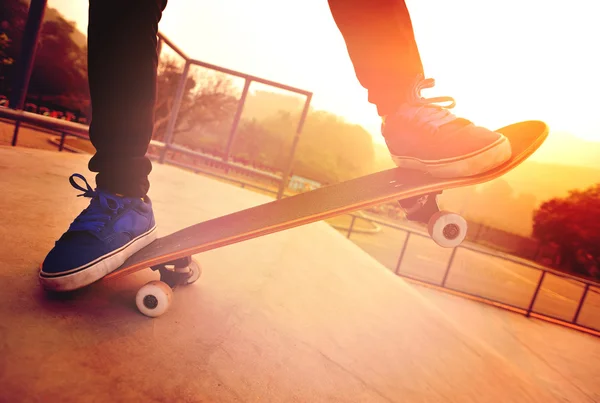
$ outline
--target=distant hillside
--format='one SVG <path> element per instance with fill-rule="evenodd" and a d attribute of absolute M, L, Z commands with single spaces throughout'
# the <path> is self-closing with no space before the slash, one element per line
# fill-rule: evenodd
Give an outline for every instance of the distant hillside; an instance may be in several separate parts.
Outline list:
<path fill-rule="evenodd" d="M 274 92 L 263 90 L 256 90 L 249 93 L 245 101 L 242 118 L 251 119 L 262 120 L 273 116 L 282 111 L 287 113 L 298 114 L 301 112 L 304 106 L 305 98 L 287 93 L 283 94 L 279 92 Z"/>
<path fill-rule="evenodd" d="M 569 190 L 586 188 L 592 185 L 600 182 L 600 169 L 594 168 L 546 163 L 531 161 L 526 161 L 521 166 L 510 172 L 503 177 L 516 192 L 534 194 L 539 203 L 555 197 L 563 197 L 567 195 Z"/>
<path fill-rule="evenodd" d="M 73 27 L 73 31 L 71 35 L 71 38 L 76 45 L 83 48 L 87 46 L 87 38 L 85 34 L 75 28 L 76 27 L 76 23 L 72 21 L 68 21 L 58 10 L 48 5 L 45 10 L 44 15 L 44 22 L 49 21 L 56 21 L 63 20 L 69 22 Z M 30 0 L 19 0 L 25 4 L 29 7 L 31 2 Z"/>
<path fill-rule="evenodd" d="M 85 34 L 75 28 L 76 26 L 75 22 L 69 22 L 74 28 L 70 38 L 80 47 L 84 49 L 87 45 L 87 38 Z M 67 21 L 61 13 L 57 10 L 53 8 L 47 6 L 44 17 L 44 21 L 56 21 L 61 19 Z"/>
<path fill-rule="evenodd" d="M 587 141 L 565 132 L 551 132 L 547 140 L 532 157 L 532 160 L 545 163 L 558 163 L 562 165 L 590 167 L 600 169 L 600 142 Z"/>

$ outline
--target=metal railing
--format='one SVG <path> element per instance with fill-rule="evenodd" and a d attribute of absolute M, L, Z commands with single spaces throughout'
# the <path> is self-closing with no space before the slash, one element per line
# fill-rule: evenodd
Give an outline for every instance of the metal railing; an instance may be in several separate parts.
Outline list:
<path fill-rule="evenodd" d="M 42 131 L 47 134 L 55 134 L 59 136 L 57 147 L 58 151 L 63 151 L 67 148 L 66 139 L 69 136 L 89 141 L 88 132 L 88 126 L 82 124 L 49 117 L 25 111 L 18 111 L 8 108 L 0 107 L 0 120 L 15 123 L 12 145 L 16 147 L 19 130 L 26 127 L 34 128 L 38 131 Z M 206 169 L 202 169 L 199 165 L 188 164 L 174 160 L 166 159 L 165 163 L 187 169 L 195 173 L 200 173 L 238 184 L 244 188 L 251 188 L 276 195 L 277 191 L 242 179 L 226 175 L 221 175 Z M 231 172 L 240 171 L 247 173 L 252 177 L 281 181 L 280 177 L 232 162 L 227 164 L 231 168 Z M 222 160 L 210 155 L 194 152 L 195 156 L 202 159 L 220 164 L 224 164 Z M 151 146 L 160 147 L 164 147 L 165 144 L 151 139 Z M 149 152 L 148 157 L 153 160 L 158 161 L 160 156 Z M 172 144 L 171 149 L 178 150 L 178 146 Z M 182 148 L 185 151 L 189 151 Z"/>
<path fill-rule="evenodd" d="M 534 317 L 565 325 L 570 325 L 600 337 L 600 329 L 579 322 L 581 312 L 591 292 L 600 294 L 600 283 L 575 276 L 522 259 L 508 255 L 476 247 L 466 242 L 457 247 L 452 249 L 448 258 L 441 281 L 435 282 L 406 273 L 401 270 L 411 237 L 418 237 L 430 239 L 429 235 L 424 232 L 420 232 L 415 229 L 380 220 L 370 216 L 366 218 L 364 215 L 350 214 L 351 220 L 345 235 L 350 240 L 355 228 L 357 219 L 364 220 L 382 226 L 405 232 L 406 236 L 399 250 L 399 256 L 394 267 L 387 267 L 397 275 L 419 283 L 454 292 L 461 295 L 470 297 L 521 313 L 528 317 Z M 447 282 L 457 255 L 460 250 L 466 250 L 515 264 L 521 267 L 535 270 L 540 273 L 533 291 L 526 306 L 513 304 L 485 295 L 472 292 L 468 290 L 449 286 Z M 581 294 L 576 305 L 575 311 L 569 319 L 534 310 L 535 305 L 539 298 L 547 274 L 553 275 L 583 287 Z M 600 305 L 597 312 L 600 313 Z"/>
<path fill-rule="evenodd" d="M 177 120 L 191 66 L 199 66 L 244 79 L 244 85 L 230 130 L 224 155 L 220 162 L 227 174 L 229 169 L 246 172 L 260 178 L 279 182 L 277 198 L 282 198 L 293 167 L 294 158 L 300 137 L 309 109 L 312 98 L 312 92 L 222 67 L 191 58 L 161 33 L 158 33 L 158 50 L 160 55 L 165 44 L 186 61 L 180 77 L 168 122 L 164 142 L 154 141 L 150 144 L 161 150 L 157 159 L 161 163 L 169 162 L 182 165 L 175 161 L 167 161 L 167 153 L 171 151 L 203 159 L 215 159 L 212 156 L 175 145 L 173 139 Z M 286 166 L 281 176 L 231 162 L 231 155 L 233 146 L 250 86 L 253 82 L 262 84 L 302 95 L 306 97 L 288 156 Z M 69 135 L 88 139 L 87 126 L 61 120 L 55 121 L 39 119 L 34 115 L 23 111 L 30 77 L 32 72 L 36 49 L 47 0 L 32 0 L 23 36 L 21 55 L 18 61 L 18 74 L 10 100 L 10 109 L 0 108 L 0 118 L 13 120 L 15 124 L 11 145 L 17 146 L 19 132 L 22 123 L 37 125 L 56 131 L 61 135 L 59 149 L 64 150 L 65 138 Z M 271 192 L 269 188 L 262 189 Z M 215 174 L 211 172 L 203 172 L 209 174 Z"/>
<path fill-rule="evenodd" d="M 185 84 L 188 78 L 191 66 L 198 66 L 244 79 L 244 85 L 230 130 L 224 156 L 221 161 L 226 167 L 246 170 L 254 174 L 271 179 L 277 179 L 280 183 L 277 195 L 278 199 L 283 197 L 286 185 L 292 170 L 294 158 L 301 133 L 309 110 L 312 97 L 312 92 L 233 70 L 190 58 L 180 49 L 163 35 L 159 33 L 159 51 L 166 44 L 176 53 L 184 59 L 185 63 L 182 74 L 179 79 L 172 110 L 167 126 L 164 143 L 160 144 L 162 148 L 159 159 L 160 164 L 165 162 L 167 152 L 171 149 L 180 153 L 202 158 L 207 157 L 204 154 L 177 146 L 173 142 L 174 130 L 185 89 Z M 249 89 L 252 82 L 266 85 L 302 95 L 306 98 L 295 133 L 287 161 L 287 167 L 280 178 L 272 174 L 260 172 L 254 169 L 230 162 L 233 145 Z"/>

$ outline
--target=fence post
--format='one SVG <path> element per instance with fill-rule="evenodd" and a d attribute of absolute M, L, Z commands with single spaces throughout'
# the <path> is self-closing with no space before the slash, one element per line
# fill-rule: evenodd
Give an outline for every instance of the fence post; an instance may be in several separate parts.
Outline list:
<path fill-rule="evenodd" d="M 441 287 L 445 287 L 446 282 L 449 275 L 449 272 L 451 267 L 458 248 L 459 247 L 454 247 L 456 248 L 453 248 L 451 255 L 449 259 L 448 264 L 441 283 Z"/>
<path fill-rule="evenodd" d="M 407 248 L 408 243 L 411 233 L 412 232 L 407 232 L 407 234 L 404 242 L 401 251 L 394 273 L 398 275 L 399 271 L 405 252 Z"/>
<path fill-rule="evenodd" d="M 542 269 L 542 273 L 540 277 L 537 285 L 531 300 L 525 316 L 529 318 L 533 308 L 533 307 L 542 284 L 545 277 L 546 271 Z"/>
<path fill-rule="evenodd" d="M 157 46 L 157 53 L 159 60 L 162 53 L 163 45 L 163 41 L 164 43 L 162 36 L 158 35 Z"/>
<path fill-rule="evenodd" d="M 186 82 L 190 67 L 190 61 L 186 59 L 186 61 L 182 75 L 178 84 L 173 106 L 169 119 L 164 141 L 165 145 L 163 149 L 159 158 L 160 164 L 164 163 L 167 151 L 170 147 L 174 134 L 174 130 L 178 115 L 181 105 L 182 99 L 184 95 Z"/>
<path fill-rule="evenodd" d="M 21 49 L 15 70 L 17 74 L 9 105 L 14 109 L 21 110 L 24 104 L 31 75 L 33 69 L 38 40 L 42 25 L 47 0 L 32 0 L 29 9 L 27 19 L 23 33 Z"/>
<path fill-rule="evenodd" d="M 63 132 L 61 132 L 61 136 L 59 146 L 59 151 L 63 152 L 64 148 L 66 134 L 63 130 Z"/>
<path fill-rule="evenodd" d="M 239 101 L 230 132 L 228 140 L 226 147 L 225 154 L 223 157 L 223 161 L 227 163 L 229 162 L 234 141 L 237 131 L 249 89 L 251 83 L 250 79 L 246 78 L 245 83 L 242 94 Z M 228 165 L 224 165 L 225 173 L 229 173 L 229 169 Z"/>
<path fill-rule="evenodd" d="M 589 283 L 586 283 L 580 300 L 573 319 L 572 322 L 573 324 L 577 324 L 577 321 L 584 302 L 588 292 L 590 286 Z"/>
<path fill-rule="evenodd" d="M 307 97 L 301 116 L 292 145 L 288 161 L 288 165 L 286 170 L 281 180 L 277 195 L 277 199 L 281 199 L 283 197 L 289 176 L 290 176 L 293 166 L 294 158 L 300 134 L 302 131 L 309 109 L 310 104 L 312 97 L 312 92 Z"/>
<path fill-rule="evenodd" d="M 351 218 L 351 222 L 349 228 L 348 227 L 347 238 L 349 239 L 351 235 L 356 219 L 356 216 L 352 215 Z"/>
<path fill-rule="evenodd" d="M 15 123 L 15 127 L 13 133 L 11 144 L 13 147 L 17 145 L 18 135 L 20 129 L 21 121 L 19 120 L 18 119 Z"/>
<path fill-rule="evenodd" d="M 32 0 L 30 4 L 27 19 L 22 38 L 22 42 L 20 54 L 17 60 L 16 69 L 17 75 L 9 102 L 9 107 L 18 110 L 22 110 L 24 105 L 29 83 L 33 68 L 38 41 L 47 2 L 47 0 Z M 17 120 L 13 133 L 11 145 L 16 146 L 21 122 Z"/>

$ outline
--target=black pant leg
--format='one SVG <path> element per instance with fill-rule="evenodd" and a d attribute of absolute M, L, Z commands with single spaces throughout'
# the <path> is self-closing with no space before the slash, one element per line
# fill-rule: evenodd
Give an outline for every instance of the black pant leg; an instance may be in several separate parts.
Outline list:
<path fill-rule="evenodd" d="M 359 82 L 368 90 L 369 101 L 377 106 L 379 115 L 383 116 L 392 113 L 407 96 L 417 76 L 424 75 L 422 63 L 416 42 L 409 13 L 404 0 L 329 0 L 329 5 L 334 19 L 344 39 Z"/>
<path fill-rule="evenodd" d="M 117 193 L 143 197 L 149 189 L 148 175 L 152 168 L 151 162 L 145 155 L 152 136 L 154 120 L 153 112 L 156 96 L 156 80 L 158 60 L 157 44 L 158 24 L 168 0 L 89 0 L 88 51 L 88 70 L 92 109 L 92 119 L 90 127 L 90 138 L 97 151 L 88 164 L 91 172 L 97 172 L 96 181 L 98 187 Z"/>

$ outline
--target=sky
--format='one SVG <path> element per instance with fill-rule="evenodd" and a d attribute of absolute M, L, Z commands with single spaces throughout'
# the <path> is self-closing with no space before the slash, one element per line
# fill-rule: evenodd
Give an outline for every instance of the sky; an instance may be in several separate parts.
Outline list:
<path fill-rule="evenodd" d="M 600 142 L 600 60 L 597 43 L 600 38 L 600 26 L 597 22 L 597 3 L 590 0 L 452 0 L 411 0 L 407 2 L 426 74 L 436 80 L 436 87 L 423 93 L 426 97 L 450 95 L 458 102 L 452 113 L 493 129 L 521 120 L 538 119 L 546 121 L 554 132 L 567 132 L 583 139 Z M 340 115 L 349 122 L 360 124 L 381 142 L 379 132 L 380 120 L 373 105 L 368 102 L 366 90 L 358 83 L 342 37 L 332 17 L 326 0 L 170 0 L 158 29 L 192 58 L 276 81 L 314 92 L 312 106 Z M 88 4 L 86 0 L 49 0 L 48 5 L 59 10 L 68 20 L 74 21 L 82 32 L 86 33 Z"/>

